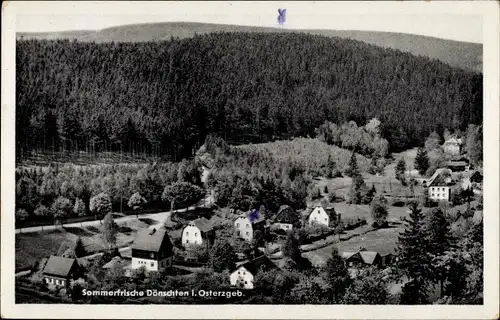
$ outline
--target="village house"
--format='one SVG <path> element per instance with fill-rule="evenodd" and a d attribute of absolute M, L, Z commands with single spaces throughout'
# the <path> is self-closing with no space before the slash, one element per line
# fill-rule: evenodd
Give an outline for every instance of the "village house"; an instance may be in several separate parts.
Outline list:
<path fill-rule="evenodd" d="M 243 289 L 254 289 L 254 278 L 257 273 L 261 271 L 273 270 L 278 268 L 267 256 L 263 255 L 250 261 L 248 261 L 243 263 L 237 266 L 235 270 L 230 274 L 230 282 L 231 286 Z"/>
<path fill-rule="evenodd" d="M 355 276 L 357 273 L 356 269 L 364 267 L 373 266 L 380 268 L 385 268 L 392 263 L 392 253 L 388 252 L 383 252 L 369 251 L 362 247 L 360 247 L 357 251 L 353 252 L 342 252 L 341 257 L 343 258 L 347 268 L 348 268 L 351 275 Z"/>
<path fill-rule="evenodd" d="M 158 230 L 154 229 L 143 229 L 138 231 L 132 247 L 132 269 L 137 269 L 141 267 L 145 267 L 147 271 L 161 271 L 172 266 L 173 246 L 165 229 L 162 228 Z"/>
<path fill-rule="evenodd" d="M 282 205 L 279 209 L 278 214 L 274 217 L 272 225 L 271 225 L 273 229 L 280 229 L 285 231 L 294 230 L 292 229 L 300 227 L 300 217 L 298 213 L 288 205 Z"/>
<path fill-rule="evenodd" d="M 462 140 L 454 137 L 453 137 L 449 139 L 443 144 L 443 149 L 445 153 L 452 155 L 457 156 L 461 154 Z"/>
<path fill-rule="evenodd" d="M 187 226 L 183 229 L 182 234 L 181 240 L 183 247 L 187 247 L 191 245 L 201 245 L 205 244 L 207 250 L 212 246 L 215 240 L 215 231 L 208 219 L 202 217 L 189 222 Z"/>
<path fill-rule="evenodd" d="M 49 258 L 42 272 L 44 281 L 48 286 L 49 288 L 62 287 L 67 287 L 71 279 L 76 279 L 78 275 L 78 264 L 75 258 L 68 258 L 57 256 L 51 255 Z"/>
<path fill-rule="evenodd" d="M 254 232 L 258 230 L 264 231 L 265 227 L 265 219 L 263 215 L 257 212 L 256 212 L 255 216 L 251 213 L 244 213 L 239 216 L 234 222 L 234 226 L 235 230 L 237 236 L 242 238 L 250 242 L 253 240 Z"/>
<path fill-rule="evenodd" d="M 321 206 L 315 206 L 310 213 L 307 218 L 307 222 L 310 227 L 316 224 L 325 225 L 323 226 L 330 227 L 336 221 L 340 221 L 340 214 L 336 214 L 334 207 L 328 207 L 324 208 Z"/>
<path fill-rule="evenodd" d="M 451 179 L 451 169 L 441 168 L 436 170 L 432 177 L 427 181 L 428 193 L 429 199 L 437 201 L 449 201 L 451 193 L 452 180 Z"/>

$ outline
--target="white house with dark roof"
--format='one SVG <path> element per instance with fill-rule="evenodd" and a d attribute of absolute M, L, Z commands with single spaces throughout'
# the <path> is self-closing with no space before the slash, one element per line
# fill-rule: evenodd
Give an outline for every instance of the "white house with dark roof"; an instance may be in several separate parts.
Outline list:
<path fill-rule="evenodd" d="M 76 259 L 67 258 L 58 256 L 50 256 L 42 272 L 44 281 L 48 286 L 49 288 L 58 287 L 68 287 L 70 280 L 75 278 L 77 271 L 78 265 Z"/>
<path fill-rule="evenodd" d="M 213 244 L 215 239 L 215 232 L 211 223 L 206 218 L 202 217 L 195 220 L 191 221 L 186 225 L 182 231 L 182 235 L 181 242 L 184 248 L 193 245 L 201 245 L 205 244 L 208 250 Z"/>
<path fill-rule="evenodd" d="M 231 272 L 230 277 L 230 282 L 231 286 L 243 289 L 254 289 L 254 278 L 257 273 L 261 271 L 273 270 L 278 268 L 267 256 L 263 255 L 259 257 L 249 261 L 243 263 L 239 265 Z"/>
<path fill-rule="evenodd" d="M 257 230 L 264 230 L 265 224 L 265 217 L 261 214 L 257 214 L 259 215 L 251 220 L 250 213 L 244 213 L 238 216 L 234 222 L 234 228 L 237 236 L 246 240 L 250 242 L 253 240 L 254 232 Z"/>
<path fill-rule="evenodd" d="M 145 267 L 147 271 L 161 271 L 172 266 L 173 246 L 165 229 L 162 228 L 158 230 L 154 229 L 143 229 L 138 231 L 135 240 L 131 247 L 132 249 L 132 262 L 131 269 L 137 269 L 141 267 Z"/>
<path fill-rule="evenodd" d="M 437 201 L 449 201 L 451 194 L 451 187 L 452 181 L 451 176 L 452 170 L 444 168 L 441 168 L 436 170 L 432 177 L 427 181 L 428 193 L 429 199 Z"/>

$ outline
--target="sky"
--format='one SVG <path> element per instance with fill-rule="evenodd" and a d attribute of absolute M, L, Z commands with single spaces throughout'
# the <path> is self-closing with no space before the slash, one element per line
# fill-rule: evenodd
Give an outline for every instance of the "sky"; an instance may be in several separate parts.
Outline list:
<path fill-rule="evenodd" d="M 385 31 L 418 34 L 454 40 L 483 43 L 483 23 L 482 16 L 460 12 L 431 10 L 424 6 L 422 10 L 415 10 L 396 2 L 389 8 L 394 10 L 382 10 L 372 9 L 363 11 L 345 4 L 334 4 L 326 2 L 310 3 L 293 2 L 287 3 L 268 3 L 238 2 L 216 3 L 181 2 L 149 3 L 142 5 L 121 2 L 107 3 L 107 6 L 66 6 L 56 5 L 50 10 L 49 4 L 37 10 L 33 4 L 16 14 L 16 32 L 40 32 L 78 30 L 96 30 L 115 26 L 140 23 L 181 21 L 277 27 L 278 8 L 287 8 L 285 27 L 291 29 L 324 29 Z"/>

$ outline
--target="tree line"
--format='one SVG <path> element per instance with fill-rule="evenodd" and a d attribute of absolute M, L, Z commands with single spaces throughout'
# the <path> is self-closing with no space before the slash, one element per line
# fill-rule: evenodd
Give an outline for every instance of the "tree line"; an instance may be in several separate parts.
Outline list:
<path fill-rule="evenodd" d="M 311 135 L 325 121 L 344 123 L 352 120 L 362 124 L 376 116 L 381 122 L 380 134 L 394 150 L 419 144 L 434 129 L 440 134 L 446 128 L 466 130 L 468 124 L 479 124 L 482 120 L 482 75 L 459 70 L 437 61 L 348 39 L 331 38 L 297 33 L 279 34 L 215 33 L 179 40 L 139 43 L 85 43 L 63 40 L 52 41 L 24 40 L 16 41 L 16 132 L 18 157 L 31 150 L 48 152 L 69 151 L 120 151 L 130 153 L 148 153 L 168 156 L 175 160 L 191 156 L 209 133 L 219 134 L 233 145 Z"/>

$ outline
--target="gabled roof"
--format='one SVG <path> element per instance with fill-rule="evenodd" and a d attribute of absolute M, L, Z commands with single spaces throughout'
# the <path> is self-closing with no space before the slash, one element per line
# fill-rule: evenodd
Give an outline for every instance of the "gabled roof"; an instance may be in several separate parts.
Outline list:
<path fill-rule="evenodd" d="M 437 181 L 435 180 L 443 174 L 443 173 L 447 173 L 451 174 L 453 172 L 449 169 L 445 168 L 437 168 L 435 172 L 427 182 L 427 186 L 436 185 L 436 183 L 440 183 L 443 181 Z"/>
<path fill-rule="evenodd" d="M 189 223 L 189 225 L 193 225 L 197 227 L 201 232 L 207 232 L 213 229 L 213 227 L 209 220 L 203 217 L 194 220 Z"/>
<path fill-rule="evenodd" d="M 265 269 L 275 269 L 279 268 L 265 255 L 263 255 L 259 257 L 242 264 L 239 265 L 236 269 L 243 267 L 247 270 L 254 275 L 259 272 L 259 271 L 262 267 Z"/>
<path fill-rule="evenodd" d="M 376 258 L 379 254 L 378 252 L 368 251 L 361 251 L 359 253 L 364 263 L 369 264 L 373 264 Z"/>
<path fill-rule="evenodd" d="M 45 266 L 43 272 L 44 274 L 62 277 L 67 277 L 76 261 L 75 259 L 68 258 L 57 256 L 50 256 L 50 257 Z"/>
<path fill-rule="evenodd" d="M 159 252 L 163 241 L 166 236 L 168 243 L 171 245 L 170 239 L 165 229 L 162 228 L 158 230 L 154 229 L 142 229 L 137 232 L 136 237 L 132 246 L 132 249 L 144 250 L 148 251 Z"/>
<path fill-rule="evenodd" d="M 301 220 L 297 212 L 287 205 L 282 205 L 284 206 L 281 206 L 273 222 L 278 223 L 286 223 L 293 224 Z"/>
<path fill-rule="evenodd" d="M 240 218 L 247 218 L 252 224 L 256 224 L 266 220 L 263 214 L 258 213 L 257 217 L 258 218 L 253 220 L 250 218 L 251 212 L 245 212 L 247 213 L 243 213 L 238 216 L 237 216 L 236 220 Z"/>
<path fill-rule="evenodd" d="M 121 265 L 124 261 L 124 259 L 119 256 L 116 256 L 112 258 L 111 261 L 102 266 L 104 267 L 101 267 L 105 269 L 112 268 L 117 265 Z"/>

